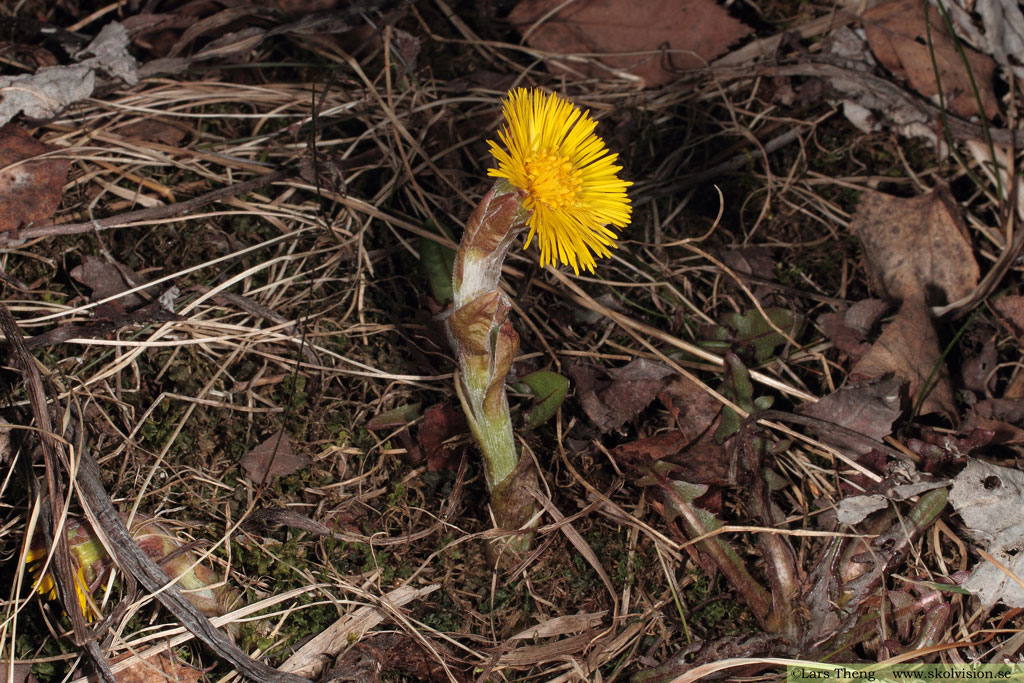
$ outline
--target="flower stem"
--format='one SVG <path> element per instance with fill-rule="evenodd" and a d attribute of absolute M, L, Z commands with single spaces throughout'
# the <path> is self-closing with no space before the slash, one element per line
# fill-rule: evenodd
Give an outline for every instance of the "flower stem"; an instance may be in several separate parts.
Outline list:
<path fill-rule="evenodd" d="M 498 286 L 502 264 L 513 241 L 525 226 L 527 214 L 522 205 L 522 194 L 504 180 L 499 180 L 483 198 L 468 222 L 453 268 L 454 308 L 447 321 L 448 334 L 457 357 L 456 389 L 472 432 L 483 454 L 486 483 L 491 494 L 491 507 L 496 525 L 504 529 L 520 529 L 533 517 L 534 505 L 528 489 L 536 474 L 521 464 L 517 453 L 504 383 L 519 346 L 519 338 L 508 318 L 510 303 Z M 526 549 L 530 537 L 510 542 L 503 546 Z"/>
<path fill-rule="evenodd" d="M 484 455 L 485 477 L 489 490 L 493 491 L 496 486 L 507 478 L 515 469 L 519 459 L 515 447 L 511 419 L 506 400 L 498 414 L 486 414 L 480 404 L 475 405 L 467 398 L 467 390 L 462 387 L 464 376 L 460 373 L 456 373 L 455 383 L 456 391 L 465 412 L 470 429 Z"/>

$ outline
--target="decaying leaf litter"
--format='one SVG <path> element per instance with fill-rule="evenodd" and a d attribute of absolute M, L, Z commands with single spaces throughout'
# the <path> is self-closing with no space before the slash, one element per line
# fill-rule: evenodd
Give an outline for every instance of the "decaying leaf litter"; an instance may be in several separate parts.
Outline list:
<path fill-rule="evenodd" d="M 993 0 L 966 7 L 898 2 L 828 8 L 723 7 L 711 2 L 650 3 L 653 18 L 625 2 L 451 4 L 436 2 L 149 6 L 145 9 L 19 4 L 4 57 L 0 184 L 5 320 L 8 353 L 4 488 L 5 669 L 20 680 L 101 674 L 214 679 L 237 669 L 258 680 L 694 680 L 716 668 L 730 676 L 781 670 L 767 660 L 880 662 L 903 655 L 934 662 L 1017 661 L 1021 642 L 1015 530 L 1022 428 L 1020 221 L 1017 120 L 1021 9 Z M 582 277 L 538 267 L 535 256 L 514 249 L 504 273 L 522 343 L 509 380 L 521 446 L 540 473 L 536 548 L 512 566 L 489 567 L 484 550 L 494 537 L 478 455 L 458 415 L 443 317 L 451 248 L 482 191 L 504 92 L 522 83 L 550 88 L 591 110 L 630 180 L 635 215 L 612 258 Z M 32 590 L 44 563 L 57 590 L 52 600 Z M 112 560 L 100 549 L 118 525 L 125 531 Z M 179 589 L 159 591 L 161 571 L 178 575 Z M 192 576 L 213 591 L 197 605 Z"/>

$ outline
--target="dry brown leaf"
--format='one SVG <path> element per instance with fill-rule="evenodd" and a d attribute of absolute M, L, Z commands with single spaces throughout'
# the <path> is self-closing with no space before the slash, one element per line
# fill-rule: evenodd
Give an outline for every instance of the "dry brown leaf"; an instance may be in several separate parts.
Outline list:
<path fill-rule="evenodd" d="M 535 48 L 558 54 L 594 53 L 607 55 L 600 58 L 601 62 L 616 70 L 626 71 L 642 78 L 648 87 L 663 85 L 676 79 L 678 71 L 702 67 L 725 52 L 730 45 L 751 33 L 751 29 L 729 15 L 727 11 L 711 0 L 649 0 L 643 3 L 632 0 L 580 0 L 570 3 L 559 0 L 523 0 L 512 10 L 508 20 L 526 33 L 528 43 Z M 582 70 L 588 77 L 608 77 L 607 71 L 578 63 L 565 64 L 572 71 Z M 617 56 L 609 53 L 625 53 L 650 52 L 655 54 Z M 535 30 L 533 25 L 543 17 L 547 17 Z M 547 18 L 548 13 L 560 7 L 559 11 Z M 668 54 L 660 51 L 667 48 L 673 51 Z"/>
<path fill-rule="evenodd" d="M 240 465 L 244 470 L 248 479 L 258 484 L 280 477 L 290 475 L 308 466 L 311 462 L 307 455 L 294 452 L 292 439 L 287 433 L 279 431 L 258 445 L 240 458 Z"/>
<path fill-rule="evenodd" d="M 1024 398 L 1024 372 L 1017 372 L 1012 378 L 1009 384 L 1003 394 L 1003 398 L 1012 399 Z"/>
<path fill-rule="evenodd" d="M 716 422 L 721 412 L 722 404 L 695 382 L 683 376 L 673 376 L 658 397 L 669 411 L 676 423 L 682 436 L 688 444 L 714 432 Z"/>
<path fill-rule="evenodd" d="M 53 157 L 36 159 L 32 158 L 59 149 L 35 140 L 20 126 L 9 124 L 0 128 L 0 232 L 12 231 L 31 224 L 42 224 L 52 216 L 61 200 L 63 187 L 70 164 L 70 159 Z"/>
<path fill-rule="evenodd" d="M 902 398 L 902 381 L 891 376 L 860 384 L 849 384 L 826 396 L 815 403 L 798 407 L 796 412 L 845 427 L 879 442 L 891 433 L 893 424 L 903 411 Z M 868 454 L 873 447 L 867 442 L 852 439 L 822 430 L 819 434 L 830 444 L 858 455 Z"/>
<path fill-rule="evenodd" d="M 995 376 L 993 371 L 998 362 L 998 354 L 994 341 L 990 338 L 983 346 L 980 352 L 964 360 L 960 371 L 963 388 L 982 394 L 995 387 Z"/>
<path fill-rule="evenodd" d="M 1019 342 L 1024 341 L 1024 296 L 1009 295 L 1001 297 L 993 303 L 996 310 L 1002 317 L 1010 330 Z"/>
<path fill-rule="evenodd" d="M 870 349 L 870 345 L 864 341 L 878 320 L 890 308 L 887 303 L 878 299 L 866 299 L 855 303 L 841 316 L 836 313 L 825 313 L 818 318 L 818 323 L 824 333 L 838 350 L 851 356 L 861 356 Z"/>
<path fill-rule="evenodd" d="M 602 370 L 594 366 L 575 364 L 570 365 L 566 368 L 576 383 L 576 394 L 587 416 L 603 433 L 616 429 L 637 415 L 652 402 L 665 386 L 672 371 L 664 365 L 644 359 L 637 359 L 620 368 L 607 370 L 612 382 L 601 379 Z"/>
<path fill-rule="evenodd" d="M 890 372 L 909 381 L 911 397 L 916 401 L 933 369 L 940 364 L 941 351 L 928 306 L 958 300 L 971 294 L 979 281 L 979 271 L 959 208 L 946 189 L 940 188 L 929 194 L 912 198 L 900 198 L 868 191 L 862 197 L 850 227 L 860 240 L 868 270 L 879 288 L 891 298 L 903 301 L 903 306 L 872 347 L 852 369 L 856 377 L 872 379 Z M 922 413 L 941 412 L 952 420 L 955 415 L 952 386 L 944 365 L 937 374 L 922 407 Z"/>
<path fill-rule="evenodd" d="M 933 369 L 940 363 L 941 351 L 938 338 L 931 321 L 929 309 L 921 299 L 913 298 L 907 300 L 871 348 L 852 369 L 851 376 L 854 380 L 880 377 L 890 373 L 909 381 L 910 396 L 916 402 Z M 943 365 L 936 374 L 920 410 L 921 414 L 937 412 L 945 414 L 952 421 L 956 415 L 952 387 L 947 368 Z"/>
<path fill-rule="evenodd" d="M 426 458 L 428 471 L 439 471 L 447 469 L 454 469 L 453 454 L 453 449 L 443 443 L 456 434 L 465 433 L 467 426 L 464 413 L 446 402 L 433 405 L 426 409 L 423 421 L 417 432 L 416 439 Z"/>
<path fill-rule="evenodd" d="M 174 146 L 182 142 L 191 128 L 187 123 L 173 122 L 160 118 L 147 118 L 135 121 L 117 129 L 117 133 L 125 137 L 137 138 L 148 141 L 153 141 Z"/>
<path fill-rule="evenodd" d="M 122 264 L 96 256 L 84 255 L 82 264 L 72 269 L 70 274 L 73 279 L 90 288 L 93 301 L 99 301 L 144 284 L 145 280 L 133 270 Z M 122 313 L 133 310 L 147 301 L 138 294 L 130 294 L 108 303 Z M 158 290 L 154 287 L 143 291 L 154 297 L 158 296 Z"/>
<path fill-rule="evenodd" d="M 974 427 L 991 430 L 995 433 L 993 443 L 1011 443 L 1015 444 L 1024 443 L 1024 431 L 1021 427 L 1024 423 L 1024 400 L 1011 398 L 981 400 L 973 406 L 965 428 Z"/>
<path fill-rule="evenodd" d="M 715 442 L 711 433 L 695 444 L 687 444 L 679 432 L 669 432 L 619 445 L 611 451 L 615 461 L 621 465 L 640 469 L 652 461 L 665 460 L 677 466 L 672 471 L 672 478 L 683 480 L 690 483 L 722 487 L 736 485 L 736 477 L 724 446 Z"/>
<path fill-rule="evenodd" d="M 876 192 L 867 192 L 862 195 L 851 228 L 861 241 L 869 271 L 884 292 L 893 299 L 902 300 L 913 294 L 930 299 L 939 292 L 946 301 L 928 301 L 933 305 L 955 301 L 971 294 L 978 282 L 979 271 L 959 208 L 947 191 L 940 188 L 926 195 L 912 198 L 900 198 Z"/>
<path fill-rule="evenodd" d="M 933 7 L 918 0 L 898 0 L 869 9 L 862 15 L 868 43 L 879 61 L 893 73 L 905 79 L 914 90 L 929 98 L 937 94 L 936 71 L 932 61 L 933 54 L 947 105 L 952 112 L 965 118 L 978 114 L 978 105 L 971 83 L 971 74 L 978 89 L 985 115 L 990 119 L 998 115 L 998 102 L 993 90 L 995 63 L 990 57 L 963 46 L 969 67 L 970 73 L 940 15 Z M 932 45 L 928 45 L 925 11 L 927 6 Z"/>
<path fill-rule="evenodd" d="M 10 671 L 8 679 L 9 683 L 37 683 L 38 679 L 32 673 L 33 662 L 19 662 L 14 664 Z M 6 663 L 3 668 L 7 669 Z"/>
<path fill-rule="evenodd" d="M 115 674 L 115 678 L 118 683 L 166 683 L 170 682 L 187 683 L 196 683 L 202 676 L 204 672 L 186 665 L 174 655 L 166 650 L 140 661 L 136 662 L 130 667 Z"/>
<path fill-rule="evenodd" d="M 775 281 L 775 269 L 777 262 L 767 247 L 759 246 L 742 246 L 722 250 L 719 255 L 721 261 L 734 273 L 750 275 L 769 281 Z M 764 301 L 766 297 L 775 293 L 775 289 L 756 282 L 750 286 L 756 298 L 760 301 Z"/>
<path fill-rule="evenodd" d="M 678 429 L 619 445 L 611 451 L 616 461 L 627 467 L 641 468 L 653 461 L 665 460 L 677 466 L 671 476 L 691 483 L 718 486 L 735 485 L 735 476 L 724 446 L 715 440 L 714 435 L 720 419 L 722 405 L 695 383 L 683 376 L 672 376 L 657 398 L 665 405 Z"/>
<path fill-rule="evenodd" d="M 1015 445 L 1024 444 L 1024 429 L 1003 421 L 976 415 L 971 418 L 969 424 L 972 428 L 980 430 L 986 430 L 992 433 L 992 438 L 991 443 L 996 444 L 1008 444 Z"/>

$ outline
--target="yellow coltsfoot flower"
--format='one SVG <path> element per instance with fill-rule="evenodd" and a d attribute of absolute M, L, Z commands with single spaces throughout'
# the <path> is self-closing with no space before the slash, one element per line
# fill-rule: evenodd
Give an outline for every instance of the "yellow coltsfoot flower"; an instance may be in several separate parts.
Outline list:
<path fill-rule="evenodd" d="M 526 224 L 530 229 L 525 248 L 537 237 L 541 253 L 541 266 L 554 262 L 570 265 L 578 275 L 581 269 L 594 272 L 595 256 L 608 257 L 617 240 L 617 232 L 608 226 L 621 229 L 630 223 L 631 205 L 625 189 L 632 184 L 617 177 L 621 167 L 614 165 L 618 155 L 609 153 L 603 140 L 594 133 L 597 122 L 573 104 L 553 93 L 519 88 L 509 94 L 503 109 L 506 125 L 498 134 L 504 148 L 493 141 L 488 141 L 499 168 L 489 170 L 489 176 L 507 179 L 512 185 L 527 193 L 522 205 L 531 212 Z"/>
<path fill-rule="evenodd" d="M 94 555 L 94 549 L 75 547 L 72 551 L 72 567 L 75 571 L 73 575 L 79 606 L 87 622 L 93 622 L 94 615 L 89 606 L 89 602 L 91 593 L 86 576 L 86 567 L 81 564 L 78 555 Z M 29 548 L 26 554 L 25 563 L 29 566 L 36 581 L 36 591 L 41 595 L 52 600 L 57 598 L 57 590 L 52 575 L 48 572 L 39 576 L 43 562 L 48 554 L 47 550 L 41 547 L 34 546 Z"/>

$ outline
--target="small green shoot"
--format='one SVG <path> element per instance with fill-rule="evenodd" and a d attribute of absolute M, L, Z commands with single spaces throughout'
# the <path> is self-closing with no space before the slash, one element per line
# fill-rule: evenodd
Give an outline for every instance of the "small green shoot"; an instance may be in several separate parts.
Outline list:
<path fill-rule="evenodd" d="M 443 305 L 453 299 L 452 276 L 455 251 L 431 239 L 420 238 L 420 253 L 422 267 L 427 277 L 432 296 L 436 302 Z"/>

